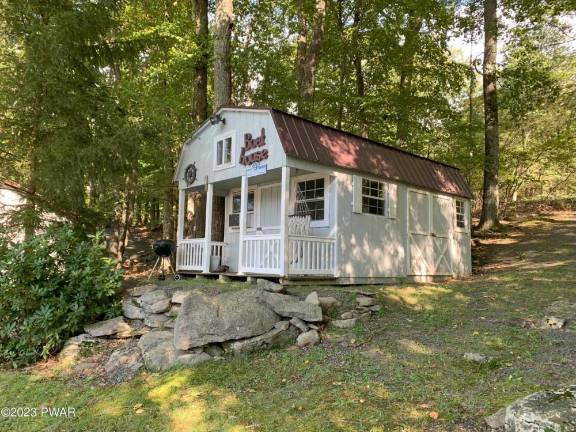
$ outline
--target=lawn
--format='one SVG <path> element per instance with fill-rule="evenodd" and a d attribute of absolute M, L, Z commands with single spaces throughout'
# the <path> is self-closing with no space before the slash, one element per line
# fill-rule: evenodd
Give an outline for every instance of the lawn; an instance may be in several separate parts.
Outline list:
<path fill-rule="evenodd" d="M 64 374 L 48 373 L 40 367 L 24 371 L 0 371 L 0 407 L 72 407 L 76 409 L 75 418 L 58 418 L 39 415 L 33 418 L 0 418 L 0 429 L 14 431 L 54 430 L 137 431 L 464 431 L 485 430 L 483 418 L 516 399 L 537 390 L 576 382 L 576 329 L 543 330 L 534 325 L 545 315 L 545 308 L 558 299 L 576 303 L 576 219 L 574 214 L 565 213 L 518 221 L 505 238 L 486 239 L 477 249 L 478 271 L 469 279 L 438 284 L 381 286 L 370 287 L 383 307 L 377 315 L 351 330 L 328 330 L 321 345 L 305 350 L 283 349 L 203 364 L 192 369 L 180 369 L 158 374 L 142 373 L 134 380 L 116 387 L 104 387 L 88 380 L 78 380 Z M 343 302 L 342 311 L 356 298 L 352 288 L 318 287 L 317 291 L 337 296 Z M 462 359 L 465 352 L 477 352 L 495 357 L 491 362 L 479 365 Z M 311 288 L 293 290 L 303 293 Z"/>

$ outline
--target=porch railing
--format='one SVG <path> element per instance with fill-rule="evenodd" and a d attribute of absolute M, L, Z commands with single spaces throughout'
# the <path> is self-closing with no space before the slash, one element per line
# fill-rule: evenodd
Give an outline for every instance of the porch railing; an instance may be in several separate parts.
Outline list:
<path fill-rule="evenodd" d="M 335 240 L 330 238 L 307 236 L 289 236 L 289 274 L 298 275 L 325 275 L 330 276 L 334 275 L 335 265 Z"/>
<path fill-rule="evenodd" d="M 244 236 L 242 245 L 243 249 L 241 271 L 245 273 L 254 273 L 279 275 L 281 270 L 281 261 L 282 257 L 280 249 L 280 235 L 256 235 L 252 236 Z"/>
<path fill-rule="evenodd" d="M 177 270 L 203 271 L 205 267 L 204 253 L 206 244 L 205 239 L 186 239 L 179 242 L 177 250 Z M 210 242 L 210 248 L 211 256 L 217 256 L 222 257 L 225 243 L 221 242 Z"/>

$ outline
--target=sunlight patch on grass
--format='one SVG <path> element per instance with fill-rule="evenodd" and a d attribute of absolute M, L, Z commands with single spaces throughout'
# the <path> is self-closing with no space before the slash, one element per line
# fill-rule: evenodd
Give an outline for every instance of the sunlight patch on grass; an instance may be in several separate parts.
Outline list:
<path fill-rule="evenodd" d="M 440 297 L 452 293 L 452 290 L 438 286 L 424 286 L 418 287 L 411 286 L 407 287 L 390 287 L 385 290 L 386 292 L 385 296 L 391 300 L 410 307 L 416 310 L 432 310 L 433 308 L 431 302 L 438 299 Z"/>
<path fill-rule="evenodd" d="M 405 350 L 411 353 L 417 354 L 430 355 L 434 353 L 434 350 L 416 341 L 412 340 L 405 339 L 401 339 L 397 341 Z"/>

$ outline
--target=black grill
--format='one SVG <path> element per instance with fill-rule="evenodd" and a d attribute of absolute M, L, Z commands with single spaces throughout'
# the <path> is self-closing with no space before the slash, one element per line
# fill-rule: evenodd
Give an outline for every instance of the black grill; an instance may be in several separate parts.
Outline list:
<path fill-rule="evenodd" d="M 171 256 L 174 252 L 176 248 L 174 241 L 165 239 L 161 239 L 163 240 L 158 240 L 154 242 L 153 247 L 154 251 L 158 256 L 163 257 L 167 257 Z"/>

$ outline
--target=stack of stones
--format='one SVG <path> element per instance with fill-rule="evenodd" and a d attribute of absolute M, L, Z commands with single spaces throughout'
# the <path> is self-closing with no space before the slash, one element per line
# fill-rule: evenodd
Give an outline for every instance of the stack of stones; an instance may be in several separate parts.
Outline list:
<path fill-rule="evenodd" d="M 224 354 L 233 355 L 295 343 L 300 347 L 315 345 L 321 341 L 319 327 L 325 318 L 324 313 L 340 304 L 334 297 L 319 297 L 315 291 L 309 294 L 304 301 L 295 296 L 286 294 L 282 285 L 258 278 L 257 287 L 210 296 L 201 290 L 179 291 L 148 285 L 133 288 L 122 303 L 123 316 L 85 326 L 85 335 L 76 338 L 77 342 L 85 339 L 118 338 L 128 339 L 127 343 L 112 353 L 105 367 L 109 382 L 116 383 L 129 379 L 142 367 L 153 371 L 162 370 L 179 365 L 190 366 L 211 360 L 221 360 Z"/>
<path fill-rule="evenodd" d="M 372 314 L 380 311 L 381 307 L 380 305 L 376 304 L 376 300 L 373 293 L 363 291 L 359 291 L 356 300 L 356 304 L 354 309 L 350 311 L 342 313 L 339 320 L 332 320 L 331 325 L 338 328 L 353 328 L 356 324 L 357 320 L 364 320 L 369 318 Z"/>

